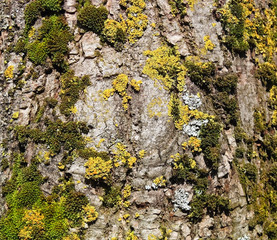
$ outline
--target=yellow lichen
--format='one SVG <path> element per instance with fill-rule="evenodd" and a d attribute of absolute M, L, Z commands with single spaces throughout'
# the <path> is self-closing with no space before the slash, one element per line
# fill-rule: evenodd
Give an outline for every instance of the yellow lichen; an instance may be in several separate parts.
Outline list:
<path fill-rule="evenodd" d="M 95 221 L 98 217 L 98 213 L 95 208 L 96 207 L 94 207 L 89 204 L 84 207 L 83 208 L 85 214 L 84 221 L 87 222 L 91 222 Z"/>
<path fill-rule="evenodd" d="M 43 235 L 44 229 L 44 224 L 43 219 L 44 221 L 44 215 L 39 212 L 41 211 L 37 210 L 32 210 L 34 209 L 30 210 L 26 210 L 24 215 L 23 219 L 22 219 L 24 223 L 23 227 L 20 231 L 18 236 L 19 236 L 20 239 L 28 240 L 26 239 L 32 239 L 38 236 L 36 234 Z"/>
<path fill-rule="evenodd" d="M 113 86 L 113 88 L 104 90 L 102 93 L 103 98 L 106 100 L 116 92 L 117 93 L 122 97 L 122 103 L 124 110 L 128 110 L 128 104 L 132 97 L 127 94 L 127 89 L 129 84 L 136 90 L 134 91 L 138 91 L 140 90 L 140 86 L 142 82 L 143 81 L 138 81 L 134 80 L 134 79 L 130 81 L 128 80 L 128 76 L 125 74 L 119 74 L 114 80 L 112 84 Z"/>
<path fill-rule="evenodd" d="M 69 109 L 70 112 L 74 114 L 78 113 L 77 112 L 77 110 L 76 106 L 71 106 Z"/>
<path fill-rule="evenodd" d="M 77 234 L 73 233 L 74 234 L 70 234 L 70 235 L 63 238 L 62 240 L 80 240 L 80 239 Z"/>
<path fill-rule="evenodd" d="M 143 73 L 148 75 L 152 80 L 160 82 L 166 90 L 177 90 L 182 93 L 185 83 L 186 70 L 185 66 L 181 62 L 180 55 L 177 48 L 171 48 L 167 46 L 163 46 L 153 51 L 145 51 L 144 54 L 149 57 L 146 62 L 146 64 L 143 69 Z"/>
<path fill-rule="evenodd" d="M 5 78 L 8 79 L 12 79 L 13 77 L 14 66 L 13 65 L 9 65 L 11 66 L 8 66 L 4 73 Z"/>
<path fill-rule="evenodd" d="M 118 143 L 117 142 L 116 147 L 113 151 L 114 157 L 114 165 L 117 167 L 124 165 L 128 167 L 128 168 L 132 168 L 135 162 L 136 162 L 136 158 L 132 156 L 131 155 L 126 149 L 126 146 L 120 143 Z"/>
<path fill-rule="evenodd" d="M 160 117 L 162 116 L 162 112 L 166 110 L 167 109 L 162 109 L 164 108 L 162 99 L 159 97 L 155 98 L 153 98 L 149 104 L 147 106 L 147 112 L 149 117 L 152 118 L 156 116 L 156 117 Z"/>
<path fill-rule="evenodd" d="M 159 187 L 165 187 L 166 186 L 166 182 L 167 182 L 165 178 L 163 177 L 165 176 L 162 176 L 155 178 L 153 182 L 153 183 Z"/>
<path fill-rule="evenodd" d="M 142 83 L 142 81 L 140 80 L 136 81 L 138 80 L 133 79 L 130 81 L 130 85 L 134 88 L 135 91 L 140 91 L 140 86 Z"/>
<path fill-rule="evenodd" d="M 19 118 L 19 112 L 14 112 L 12 115 L 12 119 L 16 120 L 17 119 Z"/>
<path fill-rule="evenodd" d="M 91 157 L 85 164 L 84 166 L 86 167 L 86 173 L 85 177 L 88 179 L 96 179 L 94 180 L 101 179 L 106 179 L 110 173 L 111 170 L 113 166 L 112 165 L 112 161 L 110 160 L 105 161 L 105 160 L 100 157 Z"/>
<path fill-rule="evenodd" d="M 127 11 L 127 17 L 126 21 L 120 14 L 120 22 L 113 20 L 109 19 L 105 21 L 105 26 L 103 32 L 104 35 L 107 40 L 108 41 L 113 44 L 118 40 L 118 32 L 120 31 L 123 35 L 127 35 L 127 39 L 128 39 L 130 43 L 135 43 L 143 35 L 148 23 L 148 18 L 143 12 L 145 8 L 146 4 L 143 0 L 121 0 L 120 5 L 127 8 L 126 13 Z"/>
<path fill-rule="evenodd" d="M 111 89 L 107 89 L 103 91 L 102 95 L 106 101 L 107 100 L 108 100 L 109 97 L 113 96 L 113 95 L 115 91 L 113 88 Z"/>
<path fill-rule="evenodd" d="M 206 35 L 205 37 L 204 35 L 204 40 L 205 46 L 204 47 L 206 51 L 212 51 L 215 47 L 215 46 L 210 39 L 210 36 Z"/>
<path fill-rule="evenodd" d="M 140 150 L 138 154 L 140 159 L 143 159 L 145 155 L 146 151 L 145 153 L 145 150 L 141 150 L 141 152 Z"/>
<path fill-rule="evenodd" d="M 203 150 L 200 148 L 201 144 L 201 140 L 195 137 L 190 137 L 188 141 L 189 142 L 184 142 L 182 145 L 184 150 L 188 149 L 186 148 L 189 147 L 190 147 L 192 152 L 200 152 Z"/>

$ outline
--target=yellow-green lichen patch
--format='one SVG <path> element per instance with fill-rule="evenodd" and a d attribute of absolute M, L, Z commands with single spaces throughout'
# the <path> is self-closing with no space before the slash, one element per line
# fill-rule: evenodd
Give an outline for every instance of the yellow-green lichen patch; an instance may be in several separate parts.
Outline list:
<path fill-rule="evenodd" d="M 165 45 L 153 51 L 145 51 L 144 53 L 148 58 L 145 65 L 143 69 L 143 73 L 148 75 L 152 79 L 156 82 L 160 82 L 166 90 L 173 91 L 173 90 L 181 92 L 184 88 L 185 84 L 186 68 L 181 62 L 180 55 L 177 49 L 169 47 Z"/>
<path fill-rule="evenodd" d="M 128 104 L 132 97 L 128 95 L 127 90 L 128 86 L 130 85 L 134 90 L 138 92 L 140 90 L 140 86 L 142 83 L 143 82 L 139 80 L 139 81 L 133 79 L 130 81 L 128 80 L 128 76 L 125 74 L 119 74 L 114 80 L 112 84 L 113 86 L 113 88 L 104 90 L 102 93 L 103 98 L 106 100 L 110 97 L 116 92 L 117 93 L 121 96 L 122 100 L 122 103 L 124 110 L 128 110 Z"/>
<path fill-rule="evenodd" d="M 92 157 L 85 163 L 86 171 L 86 178 L 91 179 L 98 180 L 96 179 L 101 179 L 105 180 L 108 177 L 113 166 L 111 160 L 106 161 L 100 157 Z"/>
<path fill-rule="evenodd" d="M 13 76 L 14 72 L 14 67 L 15 66 L 11 65 L 9 66 L 8 66 L 4 73 L 5 78 L 8 79 L 12 79 L 14 75 Z"/>
<path fill-rule="evenodd" d="M 124 166 L 125 166 L 128 168 L 132 168 L 136 161 L 137 161 L 136 157 L 132 156 L 131 153 L 126 150 L 126 146 L 121 143 L 117 143 L 116 146 L 116 147 L 113 151 L 113 159 L 115 167 Z"/>
<path fill-rule="evenodd" d="M 19 118 L 19 112 L 14 112 L 12 115 L 12 119 L 16 120 L 17 119 Z"/>
<path fill-rule="evenodd" d="M 120 5 L 126 8 L 126 13 L 127 17 L 125 20 L 121 14 L 120 17 L 120 22 L 115 20 L 107 19 L 104 24 L 103 34 L 105 39 L 118 50 L 122 50 L 123 44 L 128 40 L 131 44 L 135 43 L 138 39 L 142 37 L 146 28 L 148 24 L 148 18 L 143 12 L 146 6 L 145 2 L 142 0 L 126 0 L 120 2 Z"/>

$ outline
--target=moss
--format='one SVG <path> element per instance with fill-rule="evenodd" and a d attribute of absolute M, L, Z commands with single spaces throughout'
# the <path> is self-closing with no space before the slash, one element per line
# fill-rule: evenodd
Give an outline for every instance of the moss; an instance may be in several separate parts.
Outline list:
<path fill-rule="evenodd" d="M 66 54 L 68 51 L 67 43 L 72 39 L 72 35 L 69 31 L 69 29 L 66 23 L 65 19 L 59 16 L 53 15 L 48 18 L 44 19 L 41 27 L 38 31 L 38 35 L 34 39 L 34 41 L 28 43 L 26 47 L 27 51 L 27 55 L 29 59 L 37 65 L 44 63 L 47 57 L 50 57 L 54 66 L 59 70 L 65 70 L 67 66 L 64 59 Z"/>
<path fill-rule="evenodd" d="M 243 158 L 244 157 L 245 149 L 243 147 L 239 147 L 236 149 L 235 156 L 237 158 Z"/>
<path fill-rule="evenodd" d="M 72 35 L 69 31 L 69 27 L 68 27 L 64 18 L 57 16 L 54 15 L 49 18 L 44 20 L 42 26 L 39 30 L 39 39 L 46 44 L 49 57 L 51 58 L 53 65 L 59 68 L 64 70 L 66 68 L 66 64 L 64 60 L 65 55 L 68 51 L 68 42 L 72 39 Z"/>
<path fill-rule="evenodd" d="M 2 172 L 6 170 L 9 166 L 9 162 L 7 158 L 2 158 L 1 163 L 1 170 Z"/>
<path fill-rule="evenodd" d="M 244 166 L 243 170 L 245 175 L 249 180 L 250 181 L 255 182 L 257 181 L 258 171 L 256 166 L 250 163 L 246 163 Z"/>
<path fill-rule="evenodd" d="M 104 24 L 103 35 L 105 40 L 110 44 L 115 47 L 115 49 L 119 51 L 123 50 L 123 46 L 127 39 L 127 36 L 126 29 L 124 29 L 121 23 L 117 21 L 111 19 L 107 19 Z"/>
<path fill-rule="evenodd" d="M 228 199 L 222 196 L 220 196 L 213 194 L 199 193 L 201 194 L 195 193 L 196 195 L 193 199 L 191 203 L 191 212 L 189 215 L 190 222 L 191 221 L 195 223 L 198 222 L 203 218 L 204 214 L 204 210 L 206 209 L 208 214 L 212 216 L 223 213 L 228 214 L 230 210 L 230 203 Z"/>
<path fill-rule="evenodd" d="M 16 156 L 15 155 L 12 178 L 8 181 L 14 185 L 14 187 L 10 188 L 6 195 L 8 210 L 6 214 L 1 217 L 0 222 L 0 238 L 9 240 L 22 238 L 28 236 L 32 236 L 32 239 L 61 239 L 69 234 L 69 228 L 75 228 L 79 231 L 83 231 L 80 228 L 83 222 L 87 220 L 90 216 L 91 210 L 96 210 L 92 206 L 88 205 L 88 200 L 85 195 L 74 190 L 74 184 L 66 182 L 53 189 L 53 193 L 46 198 L 42 194 L 40 188 L 42 176 L 40 174 L 37 170 L 37 165 L 34 164 L 29 167 L 22 167 L 22 163 L 25 160 L 20 156 Z M 79 236 L 79 234 L 74 235 Z"/>
<path fill-rule="evenodd" d="M 243 53 L 249 49 L 250 47 L 246 32 L 247 32 L 245 24 L 246 14 L 246 10 L 244 7 L 244 3 L 242 3 L 242 1 L 237 0 L 233 0 L 228 3 L 228 4 L 225 10 L 222 11 L 223 15 L 222 19 L 220 20 L 222 21 L 224 30 L 226 34 L 224 41 L 228 48 L 233 51 L 239 53 Z"/>
<path fill-rule="evenodd" d="M 185 4 L 182 0 L 178 0 L 172 1 L 174 0 L 169 0 L 168 4 L 169 3 L 171 7 L 171 12 L 173 16 L 178 15 L 176 14 L 181 14 L 181 16 L 183 16 L 187 13 L 186 12 L 187 9 Z"/>
<path fill-rule="evenodd" d="M 173 172 L 173 178 L 172 180 L 179 182 L 181 182 L 186 181 L 187 183 L 195 185 L 195 189 L 199 190 L 200 191 L 205 191 L 207 187 L 208 184 L 207 179 L 208 173 L 204 170 L 199 168 L 196 164 L 195 160 L 191 159 L 186 155 L 182 155 L 184 156 L 178 155 L 180 156 L 174 156 L 174 160 L 173 165 L 174 163 Z"/>
<path fill-rule="evenodd" d="M 267 174 L 268 178 L 268 182 L 276 191 L 277 189 L 277 163 L 274 163 L 269 170 Z"/>
<path fill-rule="evenodd" d="M 25 145 L 29 139 L 35 142 L 40 143 L 44 143 L 48 145 L 51 153 L 56 154 L 60 152 L 62 145 L 64 149 L 70 152 L 76 149 L 80 149 L 84 148 L 85 144 L 84 137 L 83 139 L 82 133 L 87 132 L 87 129 L 82 122 L 63 122 L 60 120 L 53 122 L 49 120 L 46 120 L 46 130 L 42 131 L 38 129 L 31 129 L 27 127 L 23 126 L 17 126 L 15 129 L 16 137 L 21 145 Z"/>
<path fill-rule="evenodd" d="M 254 116 L 254 123 L 255 131 L 258 133 L 260 133 L 266 129 L 265 122 L 265 115 L 263 111 L 260 111 L 256 109 L 255 110 L 253 118 Z"/>
<path fill-rule="evenodd" d="M 78 150 L 78 152 L 79 156 L 86 159 L 99 157 L 105 160 L 106 161 L 108 161 L 110 158 L 108 153 L 106 152 L 97 152 L 95 149 L 91 148 L 84 148 L 86 149 L 82 149 Z"/>
<path fill-rule="evenodd" d="M 16 195 L 15 199 L 12 200 L 16 201 L 11 204 L 15 204 L 16 203 L 18 207 L 30 207 L 34 204 L 40 199 L 41 193 L 40 189 L 36 182 L 27 182 L 23 184 L 22 184 L 21 188 Z"/>
<path fill-rule="evenodd" d="M 74 71 L 71 70 L 62 75 L 60 79 L 62 84 L 61 95 L 61 100 L 60 109 L 61 113 L 67 116 L 69 116 L 72 112 L 71 110 L 79 99 L 81 92 L 85 90 L 86 87 L 90 85 L 90 81 L 88 76 L 86 75 L 81 78 L 74 76 Z"/>
<path fill-rule="evenodd" d="M 256 77 L 261 80 L 264 86 L 266 86 L 267 90 L 269 90 L 273 85 L 277 85 L 277 78 L 276 71 L 277 73 L 277 68 L 275 64 L 272 64 L 268 62 L 266 62 L 262 64 L 259 64 L 259 68 L 258 66 Z"/>
<path fill-rule="evenodd" d="M 56 108 L 54 107 L 58 104 L 58 100 L 54 99 L 56 98 L 51 98 L 49 97 L 45 99 L 45 101 L 50 108 Z"/>
<path fill-rule="evenodd" d="M 236 92 L 238 78 L 237 75 L 233 74 L 227 74 L 225 75 L 216 77 L 215 82 L 215 84 L 214 84 L 218 91 L 223 92 L 227 92 L 229 94 L 235 94 Z"/>
<path fill-rule="evenodd" d="M 237 100 L 235 96 L 231 96 L 226 92 L 220 92 L 218 93 L 213 95 L 214 101 L 215 99 L 214 105 L 218 110 L 223 109 L 226 115 L 225 116 L 225 120 L 224 118 L 226 124 L 231 124 L 236 125 L 238 121 L 239 116 L 238 111 L 238 105 Z"/>
<path fill-rule="evenodd" d="M 114 207 L 118 206 L 121 202 L 122 201 L 121 196 L 121 188 L 118 186 L 113 186 L 111 187 L 106 189 L 105 194 L 103 197 L 103 202 L 104 206 L 109 207 Z"/>
<path fill-rule="evenodd" d="M 241 143 L 241 142 L 246 140 L 247 137 L 245 132 L 244 131 L 240 126 L 236 126 L 234 130 L 234 133 L 235 139 L 237 143 Z"/>
<path fill-rule="evenodd" d="M 215 122 L 209 121 L 209 123 L 202 127 L 200 134 L 202 151 L 204 154 L 204 158 L 207 165 L 213 171 L 217 171 L 219 161 L 220 153 L 219 139 L 221 131 L 221 127 L 220 124 Z"/>
<path fill-rule="evenodd" d="M 34 122 L 36 123 L 40 122 L 42 117 L 43 117 L 45 110 L 45 105 L 41 106 L 40 106 L 36 114 Z"/>
<path fill-rule="evenodd" d="M 269 240 L 273 240 L 277 238 L 277 225 L 276 223 L 272 221 L 273 222 L 266 222 L 264 230 L 266 234 L 267 235 Z"/>
<path fill-rule="evenodd" d="M 199 58 L 193 57 L 188 57 L 185 62 L 185 65 L 188 70 L 188 76 L 190 77 L 191 81 L 195 83 L 197 86 L 206 91 L 209 92 L 211 91 L 212 79 L 215 74 L 215 65 L 211 62 L 201 62 Z"/>
<path fill-rule="evenodd" d="M 44 63 L 45 62 L 48 55 L 48 50 L 47 45 L 45 42 L 41 42 L 37 40 L 27 45 L 27 55 L 28 57 L 34 64 L 39 65 Z"/>
<path fill-rule="evenodd" d="M 62 6 L 63 0 L 37 0 L 39 3 L 41 7 L 43 12 L 52 13 L 60 12 L 62 10 Z"/>
<path fill-rule="evenodd" d="M 108 12 L 106 8 L 102 6 L 97 8 L 95 6 L 91 5 L 85 5 L 80 11 L 78 15 L 78 22 L 79 26 L 89 31 L 93 31 L 95 33 L 100 34 L 104 28 L 104 23 L 108 16 Z"/>
<path fill-rule="evenodd" d="M 14 48 L 14 50 L 17 54 L 22 53 L 26 53 L 26 39 L 24 37 L 20 37 L 22 38 L 19 38 Z"/>
<path fill-rule="evenodd" d="M 31 1 L 26 7 L 24 11 L 24 18 L 26 26 L 26 29 L 29 30 L 32 25 L 33 25 L 40 15 L 41 7 L 39 1 Z"/>
<path fill-rule="evenodd" d="M 71 221 L 75 224 L 81 223 L 83 219 L 82 211 L 84 206 L 85 207 L 88 204 L 88 200 L 86 196 L 83 194 L 79 192 L 71 191 L 67 196 L 65 202 L 65 216 Z"/>

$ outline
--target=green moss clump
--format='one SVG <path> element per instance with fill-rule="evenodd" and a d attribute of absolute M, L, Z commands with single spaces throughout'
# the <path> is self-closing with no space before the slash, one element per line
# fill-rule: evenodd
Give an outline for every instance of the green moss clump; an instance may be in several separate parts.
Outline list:
<path fill-rule="evenodd" d="M 206 190 L 208 183 L 207 179 L 208 175 L 207 171 L 203 170 L 205 169 L 200 169 L 196 164 L 195 160 L 191 159 L 186 155 L 182 156 L 179 157 L 177 162 L 176 160 L 174 163 L 173 174 L 173 179 L 171 180 L 176 180 L 177 182 L 181 182 L 185 181 L 190 184 L 193 184 L 197 190 L 202 191 L 206 191 Z"/>
<path fill-rule="evenodd" d="M 265 120 L 265 115 L 263 111 L 258 111 L 260 110 L 255 109 L 255 111 L 253 115 L 254 119 L 254 123 L 255 131 L 258 133 L 260 133 L 266 129 Z"/>
<path fill-rule="evenodd" d="M 86 87 L 90 85 L 90 81 L 88 75 L 84 76 L 81 78 L 74 76 L 74 71 L 70 70 L 61 77 L 62 88 L 61 93 L 61 102 L 60 109 L 61 113 L 67 116 L 69 116 L 73 111 L 74 113 L 74 107 L 75 103 L 79 100 L 80 94 L 81 92 L 85 90 Z"/>
<path fill-rule="evenodd" d="M 97 8 L 95 6 L 91 5 L 85 5 L 80 11 L 78 17 L 78 22 L 79 26 L 85 29 L 85 30 L 92 31 L 95 33 L 100 34 L 104 28 L 104 23 L 105 21 L 108 17 L 108 12 L 106 8 L 102 6 Z"/>
<path fill-rule="evenodd" d="M 62 146 L 64 146 L 64 149 L 68 151 L 72 151 L 75 149 L 81 149 L 85 147 L 85 143 L 84 139 L 82 135 L 85 129 L 82 129 L 82 123 L 74 122 L 71 121 L 67 122 L 63 122 L 60 120 L 54 121 L 56 122 L 49 121 L 48 120 L 46 124 L 47 126 L 45 133 L 45 140 L 44 138 L 45 143 L 49 146 L 52 153 L 56 153 L 60 152 Z"/>
<path fill-rule="evenodd" d="M 17 126 L 15 129 L 16 137 L 22 146 L 26 145 L 27 141 L 29 139 L 37 143 L 42 143 L 48 145 L 51 153 L 56 154 L 60 152 L 62 145 L 64 149 L 70 152 L 76 149 L 84 149 L 85 143 L 82 133 L 87 133 L 88 130 L 85 124 L 81 122 L 73 122 L 71 121 L 67 122 L 63 122 L 60 120 L 53 122 L 46 119 L 46 130 L 44 131 L 35 128 L 33 129 L 23 126 Z"/>
<path fill-rule="evenodd" d="M 89 203 L 87 197 L 83 194 L 79 192 L 71 191 L 67 196 L 65 203 L 65 216 L 74 223 L 76 224 L 81 223 L 82 219 L 82 213 L 83 207 L 87 205 Z"/>
<path fill-rule="evenodd" d="M 237 158 L 243 158 L 244 156 L 245 149 L 243 147 L 239 147 L 236 149 L 235 156 Z"/>
<path fill-rule="evenodd" d="M 7 189 L 7 185 L 11 185 L 5 193 L 8 209 L 5 215 L 1 216 L 0 221 L 0 239 L 12 240 L 30 236 L 28 239 L 38 239 L 42 240 L 51 239 L 62 239 L 70 234 L 70 228 L 76 228 L 80 232 L 82 232 L 81 227 L 86 214 L 83 208 L 88 205 L 88 200 L 84 194 L 75 191 L 74 185 L 70 182 L 65 182 L 53 189 L 53 193 L 47 197 L 43 196 L 39 186 L 43 183 L 41 173 L 38 172 L 36 163 L 32 163 L 29 167 L 24 166 L 26 161 L 22 158 L 22 155 L 14 154 L 13 159 L 14 163 L 12 167 L 13 170 L 11 178 L 4 187 Z M 79 237 L 79 232 L 75 235 Z"/>
<path fill-rule="evenodd" d="M 36 123 L 40 122 L 40 121 L 43 116 L 45 111 L 45 107 L 47 106 L 44 105 L 42 106 L 40 106 L 36 114 L 36 116 L 34 122 Z"/>
<path fill-rule="evenodd" d="M 42 26 L 39 31 L 39 39 L 44 42 L 46 43 L 49 55 L 52 61 L 53 65 L 59 68 L 64 69 L 66 68 L 66 64 L 64 60 L 65 55 L 68 51 L 68 42 L 72 39 L 72 35 L 69 31 L 69 27 L 68 27 L 64 18 L 53 15 L 49 19 L 45 19 Z"/>
<path fill-rule="evenodd" d="M 245 175 L 249 180 L 250 181 L 255 182 L 257 181 L 258 171 L 256 166 L 250 163 L 246 163 L 244 166 L 243 170 Z"/>
<path fill-rule="evenodd" d="M 64 18 L 59 16 L 53 15 L 48 18 L 44 19 L 43 22 L 42 27 L 39 29 L 38 34 L 34 41 L 27 44 L 27 55 L 29 59 L 33 62 L 38 65 L 44 63 L 47 57 L 50 57 L 54 66 L 59 69 L 64 70 L 68 67 L 65 61 L 65 56 L 68 51 L 68 42 L 72 39 L 72 35 L 69 31 L 69 27 L 68 27 Z"/>
<path fill-rule="evenodd" d="M 31 1 L 26 7 L 24 11 L 24 18 L 26 26 L 26 29 L 29 30 L 32 25 L 33 25 L 40 15 L 41 13 L 41 6 L 39 2 L 37 1 Z"/>
<path fill-rule="evenodd" d="M 121 198 L 121 188 L 118 186 L 113 186 L 107 189 L 106 190 L 105 194 L 103 198 L 103 202 L 104 206 L 109 207 L 115 207 L 119 205 L 122 199 Z"/>
<path fill-rule="evenodd" d="M 198 222 L 203 218 L 204 214 L 204 210 L 207 209 L 207 213 L 211 216 L 213 216 L 219 214 L 224 213 L 228 214 L 230 210 L 230 202 L 227 198 L 213 194 L 208 194 L 200 192 L 196 192 L 194 197 L 191 203 L 191 212 L 189 216 L 190 221 L 194 222 L 194 223 Z"/>
<path fill-rule="evenodd" d="M 46 12 L 60 12 L 62 10 L 62 6 L 63 0 L 38 0 L 39 3 L 42 8 L 43 11 Z"/>
<path fill-rule="evenodd" d="M 209 123 L 202 127 L 200 134 L 201 142 L 201 147 L 204 154 L 204 158 L 207 165 L 212 171 L 216 171 L 218 167 L 218 165 L 220 153 L 219 139 L 221 131 L 221 127 L 219 123 L 214 122 L 210 121 Z"/>
<path fill-rule="evenodd" d="M 5 171 L 9 166 L 9 162 L 7 158 L 2 158 L 1 163 L 1 171 Z"/>
<path fill-rule="evenodd" d="M 273 222 L 268 222 L 268 220 L 265 224 L 265 226 L 264 230 L 266 234 L 267 235 L 269 240 L 273 240 L 277 239 L 277 226 L 276 222 L 272 221 Z"/>
<path fill-rule="evenodd" d="M 266 86 L 267 90 L 271 89 L 273 85 L 277 85 L 277 78 L 276 71 L 277 73 L 277 68 L 275 64 L 272 64 L 268 62 L 266 62 L 264 63 L 259 65 L 259 68 L 258 66 L 256 77 L 261 80 L 264 86 Z"/>
<path fill-rule="evenodd" d="M 10 204 L 14 204 L 16 203 L 18 207 L 25 207 L 29 208 L 39 200 L 41 195 L 41 191 L 38 185 L 37 186 L 37 182 L 27 182 L 23 184 L 22 183 L 20 190 L 16 193 L 16 197 L 11 200 L 16 202 L 10 202 Z M 9 204 L 9 200 L 8 203 Z"/>
<path fill-rule="evenodd" d="M 27 55 L 28 57 L 34 64 L 39 65 L 45 62 L 46 59 L 48 55 L 48 50 L 47 45 L 45 42 L 41 42 L 37 40 L 27 45 Z"/>
<path fill-rule="evenodd" d="M 25 53 L 26 51 L 26 39 L 22 37 L 20 38 L 19 38 L 14 48 L 14 50 L 17 54 L 21 53 Z"/>
<path fill-rule="evenodd" d="M 171 12 L 173 16 L 178 15 L 176 14 L 181 14 L 181 16 L 184 16 L 186 13 L 187 8 L 186 7 L 185 3 L 181 0 L 170 0 L 168 1 L 171 7 Z"/>
<path fill-rule="evenodd" d="M 109 161 L 110 159 L 110 157 L 108 153 L 106 152 L 98 152 L 91 148 L 86 148 L 78 150 L 78 152 L 79 156 L 85 159 L 94 158 L 100 157 L 101 158 L 105 161 Z"/>
<path fill-rule="evenodd" d="M 267 176 L 268 174 L 268 181 L 271 186 L 276 190 L 277 190 L 277 163 L 275 163 L 271 166 L 270 171 L 269 169 Z"/>
<path fill-rule="evenodd" d="M 46 104 L 51 108 L 56 108 L 54 107 L 58 104 L 58 100 L 54 99 L 56 98 L 51 98 L 49 97 L 45 99 Z"/>
<path fill-rule="evenodd" d="M 237 75 L 233 74 L 229 74 L 221 76 L 220 76 L 215 79 L 215 84 L 214 84 L 217 89 L 221 92 L 225 92 L 229 94 L 235 94 L 236 92 L 238 78 Z"/>
<path fill-rule="evenodd" d="M 215 74 L 215 67 L 214 63 L 210 62 L 203 62 L 199 61 L 196 59 L 186 59 L 185 65 L 188 70 L 188 76 L 190 77 L 191 81 L 195 83 L 197 86 L 206 91 L 209 92 L 211 91 L 212 79 Z"/>
<path fill-rule="evenodd" d="M 222 92 L 218 93 L 213 95 L 213 96 L 215 100 L 214 105 L 217 109 L 222 109 L 224 110 L 226 115 L 225 119 L 224 119 L 227 124 L 231 124 L 236 125 L 238 121 L 238 106 L 237 101 L 235 96 L 231 96 L 226 92 Z"/>

